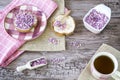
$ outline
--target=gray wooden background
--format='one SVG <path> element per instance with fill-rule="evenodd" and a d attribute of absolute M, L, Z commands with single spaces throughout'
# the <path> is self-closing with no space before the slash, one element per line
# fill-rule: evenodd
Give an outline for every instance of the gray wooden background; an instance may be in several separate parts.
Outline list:
<path fill-rule="evenodd" d="M 0 68 L 0 80 L 77 80 L 77 79 L 81 72 L 85 67 L 92 56 L 100 46 L 104 43 L 108 44 L 119 50 L 120 50 L 120 0 L 65 0 L 65 3 L 67 8 L 72 10 L 72 14 L 71 14 L 74 18 L 76 22 L 76 27 L 75 32 L 73 35 L 69 36 L 66 37 L 66 51 L 54 52 L 26 52 L 18 58 L 6 68 Z M 103 3 L 110 7 L 112 10 L 112 18 L 110 22 L 107 26 L 102 32 L 101 34 L 96 35 L 92 33 L 85 29 L 83 24 L 82 19 L 89 9 L 100 3 Z M 33 70 L 26 70 L 22 73 L 18 73 L 15 69 L 17 65 L 25 64 L 30 58 L 29 59 L 28 55 L 33 55 L 33 53 L 35 58 L 36 56 L 36 54 L 41 56 L 42 55 L 49 57 L 49 63 L 47 66 Z M 1 7 L 5 7 L 11 0 L 0 0 L 0 5 Z M 76 45 L 76 46 L 71 45 L 72 43 Z M 24 58 L 25 60 L 21 59 Z"/>

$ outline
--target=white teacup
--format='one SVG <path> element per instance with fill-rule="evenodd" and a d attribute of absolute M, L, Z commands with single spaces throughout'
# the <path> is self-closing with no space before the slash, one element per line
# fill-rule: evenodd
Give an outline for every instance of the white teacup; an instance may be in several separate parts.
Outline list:
<path fill-rule="evenodd" d="M 111 54 L 107 52 L 100 52 L 98 53 L 94 56 L 93 56 L 91 64 L 91 69 L 90 67 L 92 75 L 97 79 L 101 80 L 105 80 L 109 78 L 110 77 L 112 77 L 116 80 L 120 80 L 120 73 L 118 70 L 117 72 L 118 66 L 118 62 L 116 58 L 114 58 L 116 57 Z"/>

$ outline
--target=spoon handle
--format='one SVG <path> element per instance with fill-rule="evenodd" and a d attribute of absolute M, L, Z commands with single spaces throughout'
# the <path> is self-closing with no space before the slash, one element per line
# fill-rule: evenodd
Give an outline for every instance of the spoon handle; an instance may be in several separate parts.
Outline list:
<path fill-rule="evenodd" d="M 61 21 L 65 21 L 64 20 L 71 12 L 71 10 L 68 11 L 64 14 L 62 19 L 61 20 Z"/>
<path fill-rule="evenodd" d="M 21 66 L 17 67 L 17 71 L 20 72 L 21 72 L 26 69 L 27 69 L 26 65 Z"/>

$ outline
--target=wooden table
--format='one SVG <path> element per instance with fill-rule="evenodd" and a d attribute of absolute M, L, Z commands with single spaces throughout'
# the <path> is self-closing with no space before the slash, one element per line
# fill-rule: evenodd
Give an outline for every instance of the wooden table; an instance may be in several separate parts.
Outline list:
<path fill-rule="evenodd" d="M 77 80 L 77 79 L 81 72 L 85 67 L 88 62 L 92 56 L 100 46 L 104 43 L 108 44 L 119 50 L 120 50 L 120 0 L 65 0 L 66 6 L 67 8 L 72 10 L 72 14 L 71 14 L 74 18 L 76 22 L 76 27 L 74 35 L 68 36 L 66 38 L 66 51 L 54 52 L 26 52 L 9 65 L 7 68 L 0 68 L 0 80 Z M 106 28 L 100 34 L 96 35 L 92 33 L 85 29 L 82 20 L 83 16 L 87 13 L 87 11 L 96 5 L 102 3 L 103 3 L 112 8 L 112 18 L 110 22 Z M 46 54 L 49 56 L 54 58 L 49 65 L 46 66 L 42 68 L 40 68 L 33 70 L 27 70 L 22 73 L 19 73 L 15 71 L 16 66 L 27 62 L 28 58 L 28 54 L 31 55 L 35 54 L 33 55 L 40 54 L 38 55 Z M 5 6 L 12 0 L 0 0 L 0 6 L 4 7 Z M 75 41 L 76 41 L 80 43 L 80 45 L 76 47 L 71 46 L 70 43 L 74 42 Z M 27 59 L 24 60 L 22 59 L 23 57 Z"/>

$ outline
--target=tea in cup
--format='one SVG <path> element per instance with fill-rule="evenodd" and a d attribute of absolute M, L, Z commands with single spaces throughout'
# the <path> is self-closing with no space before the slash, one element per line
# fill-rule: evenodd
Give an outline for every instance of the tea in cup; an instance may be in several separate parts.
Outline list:
<path fill-rule="evenodd" d="M 91 70 L 92 75 L 97 79 L 104 80 L 109 79 L 107 78 L 112 77 L 116 80 L 120 80 L 120 73 L 118 70 L 117 72 L 118 66 L 118 62 L 116 58 L 114 58 L 116 57 L 111 54 L 107 52 L 100 52 L 98 53 L 94 56 L 93 56 L 90 68 Z"/>

